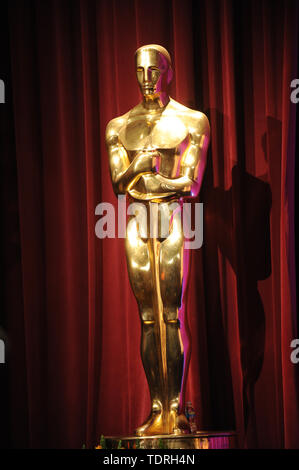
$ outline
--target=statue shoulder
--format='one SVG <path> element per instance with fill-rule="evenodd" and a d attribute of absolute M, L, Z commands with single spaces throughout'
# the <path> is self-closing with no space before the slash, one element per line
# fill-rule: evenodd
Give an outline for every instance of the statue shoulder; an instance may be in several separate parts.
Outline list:
<path fill-rule="evenodd" d="M 187 126 L 188 127 L 194 129 L 196 133 L 203 135 L 210 136 L 210 126 L 209 121 L 206 115 L 200 111 L 194 110 L 185 106 L 180 103 L 176 102 L 175 100 L 171 99 L 172 109 L 177 113 L 182 115 Z"/>
<path fill-rule="evenodd" d="M 118 136 L 119 132 L 121 128 L 125 123 L 127 118 L 128 113 L 127 113 L 123 115 L 115 118 L 109 121 L 106 127 L 106 139 L 107 141 L 114 137 L 114 136 Z"/>
<path fill-rule="evenodd" d="M 118 137 L 120 130 L 127 124 L 128 120 L 134 118 L 136 114 L 137 115 L 141 113 L 142 108 L 140 104 L 140 103 L 126 113 L 109 121 L 106 127 L 106 140 L 107 142 L 114 138 Z"/>
<path fill-rule="evenodd" d="M 208 119 L 206 115 L 200 111 L 196 111 L 192 110 L 192 118 L 194 127 L 198 133 L 202 135 L 206 135 L 208 138 L 210 135 L 210 124 Z"/>

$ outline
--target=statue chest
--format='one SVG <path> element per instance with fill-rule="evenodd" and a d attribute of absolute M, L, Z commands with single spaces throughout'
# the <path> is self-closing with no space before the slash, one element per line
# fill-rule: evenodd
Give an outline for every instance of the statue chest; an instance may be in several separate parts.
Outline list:
<path fill-rule="evenodd" d="M 163 150 L 168 151 L 175 151 L 188 136 L 188 130 L 183 121 L 183 120 L 175 116 L 163 116 L 156 118 L 150 115 L 146 115 L 137 117 L 128 122 L 120 131 L 119 138 L 121 142 L 129 153 L 133 153 L 142 150 L 158 149 L 163 152 Z"/>

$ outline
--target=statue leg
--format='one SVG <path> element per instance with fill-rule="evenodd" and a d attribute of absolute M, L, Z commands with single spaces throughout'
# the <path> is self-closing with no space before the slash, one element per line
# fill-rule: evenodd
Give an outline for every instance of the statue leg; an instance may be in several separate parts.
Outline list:
<path fill-rule="evenodd" d="M 177 422 L 184 365 L 184 353 L 179 324 L 178 314 L 182 301 L 182 293 L 183 275 L 187 274 L 184 270 L 183 258 L 184 248 L 184 238 L 179 211 L 174 218 L 170 235 L 165 239 L 149 238 L 145 240 L 139 236 L 136 220 L 132 219 L 128 226 L 126 242 L 126 249 L 128 272 L 132 288 L 138 303 L 142 327 L 141 356 L 150 391 L 152 406 L 151 412 L 146 422 L 135 431 L 138 436 L 179 433 Z"/>
<path fill-rule="evenodd" d="M 131 220 L 127 232 L 127 236 L 125 242 L 128 271 L 131 285 L 138 304 L 142 327 L 141 346 L 141 356 L 150 391 L 151 401 L 151 412 L 145 423 L 136 430 L 136 434 L 141 436 L 161 433 L 163 425 L 162 410 L 163 406 L 162 401 L 163 380 L 160 357 L 160 347 L 156 305 L 155 298 L 155 286 L 152 266 L 151 245 L 149 240 L 147 241 L 140 238 L 135 220 Z"/>
<path fill-rule="evenodd" d="M 167 379 L 168 377 L 168 404 L 167 417 L 169 433 L 180 433 L 177 423 L 184 366 L 184 350 L 180 332 L 180 325 L 178 317 L 179 310 L 182 306 L 183 294 L 182 289 L 183 277 L 187 275 L 186 268 L 184 271 L 184 237 L 181 223 L 180 212 L 178 212 L 174 218 L 172 230 L 168 238 L 161 243 L 160 252 L 160 289 L 163 306 L 163 318 L 165 323 L 166 335 Z"/>

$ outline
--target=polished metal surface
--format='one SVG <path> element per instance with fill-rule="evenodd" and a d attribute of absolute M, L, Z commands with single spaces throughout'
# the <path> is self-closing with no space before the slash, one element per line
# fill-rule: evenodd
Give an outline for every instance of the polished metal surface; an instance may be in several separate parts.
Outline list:
<path fill-rule="evenodd" d="M 121 448 L 126 449 L 220 449 L 237 448 L 237 436 L 235 432 L 231 431 L 215 432 L 203 431 L 195 434 L 181 435 L 178 436 L 164 435 L 144 436 L 139 438 L 131 436 L 122 436 L 116 437 L 108 436 L 104 438 L 108 449 L 116 449 L 121 442 Z"/>
<path fill-rule="evenodd" d="M 128 272 L 132 288 L 137 301 L 142 325 L 141 356 L 149 387 L 152 405 L 149 417 L 135 432 L 139 436 L 181 433 L 178 416 L 184 367 L 184 347 L 181 333 L 184 320 L 189 251 L 184 250 L 184 236 L 181 217 L 182 204 L 185 198 L 196 197 L 200 188 L 205 167 L 210 130 L 208 119 L 203 113 L 189 109 L 169 97 L 168 87 L 173 75 L 170 56 L 165 49 L 157 45 L 148 45 L 138 49 L 135 56 L 137 78 L 143 99 L 140 103 L 124 115 L 110 121 L 106 130 L 106 138 L 112 183 L 116 195 L 127 194 L 131 202 L 143 202 L 147 213 L 147 220 L 152 221 L 143 232 L 134 215 L 129 215 L 125 243 Z M 161 230 L 161 212 L 168 214 L 168 235 Z"/>

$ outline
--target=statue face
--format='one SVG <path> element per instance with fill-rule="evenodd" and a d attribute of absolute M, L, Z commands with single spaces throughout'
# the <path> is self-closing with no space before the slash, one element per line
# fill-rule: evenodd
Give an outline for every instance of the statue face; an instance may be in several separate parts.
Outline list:
<path fill-rule="evenodd" d="M 142 49 L 136 53 L 136 68 L 137 78 L 141 92 L 144 96 L 148 95 L 152 95 L 156 93 L 167 92 L 167 87 L 172 77 L 172 70 L 165 56 L 155 49 Z"/>

